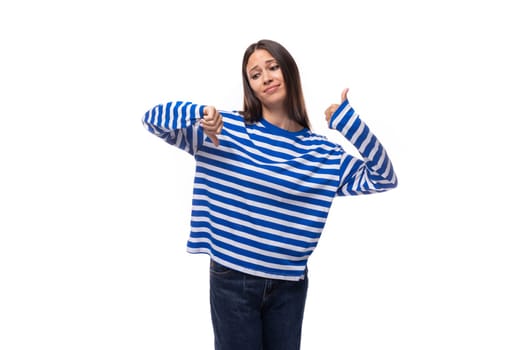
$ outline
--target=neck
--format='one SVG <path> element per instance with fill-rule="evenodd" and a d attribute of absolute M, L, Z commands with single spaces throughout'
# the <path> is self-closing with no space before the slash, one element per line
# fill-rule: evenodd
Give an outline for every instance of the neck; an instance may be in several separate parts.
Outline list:
<path fill-rule="evenodd" d="M 295 121 L 290 118 L 289 117 L 286 112 L 282 110 L 278 111 L 271 111 L 263 109 L 263 115 L 264 119 L 275 126 L 288 131 L 295 132 L 299 131 L 303 129 L 303 127 Z"/>

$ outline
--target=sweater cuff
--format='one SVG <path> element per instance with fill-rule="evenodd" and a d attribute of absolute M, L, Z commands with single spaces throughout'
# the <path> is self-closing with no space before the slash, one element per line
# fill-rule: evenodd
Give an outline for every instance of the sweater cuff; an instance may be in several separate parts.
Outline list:
<path fill-rule="evenodd" d="M 354 113 L 353 109 L 350 105 L 348 100 L 343 101 L 332 115 L 329 124 L 329 129 L 335 129 L 341 131 L 346 124 Z"/>

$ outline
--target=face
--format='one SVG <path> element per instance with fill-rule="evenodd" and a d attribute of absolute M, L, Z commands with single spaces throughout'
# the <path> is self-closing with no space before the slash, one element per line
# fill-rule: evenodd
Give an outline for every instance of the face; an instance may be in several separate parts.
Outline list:
<path fill-rule="evenodd" d="M 260 101 L 264 108 L 283 108 L 286 95 L 286 87 L 281 69 L 278 63 L 270 53 L 263 49 L 257 49 L 251 54 L 245 67 L 247 76 L 251 87 L 255 95 Z"/>

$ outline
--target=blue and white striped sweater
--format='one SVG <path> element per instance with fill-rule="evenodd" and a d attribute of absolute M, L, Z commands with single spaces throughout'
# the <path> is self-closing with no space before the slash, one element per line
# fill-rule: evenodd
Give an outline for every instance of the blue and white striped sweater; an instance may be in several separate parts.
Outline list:
<path fill-rule="evenodd" d="M 307 260 L 315 248 L 323 230 L 331 204 L 335 196 L 365 194 L 385 191 L 397 187 L 397 179 L 386 151 L 346 100 L 333 115 L 329 127 L 339 130 L 357 149 L 364 159 L 352 156 L 340 146 L 306 129 L 298 132 L 290 132 L 279 128 L 264 120 L 253 124 L 246 124 L 239 113 L 222 111 L 224 126 L 219 136 L 220 145 L 216 148 L 199 126 L 198 120 L 203 116 L 204 106 L 185 102 L 172 102 L 154 107 L 144 115 L 143 124 L 150 132 L 193 155 L 196 161 L 190 236 L 186 249 L 191 253 L 207 253 L 216 261 L 230 268 L 261 277 L 289 280 L 303 279 Z"/>

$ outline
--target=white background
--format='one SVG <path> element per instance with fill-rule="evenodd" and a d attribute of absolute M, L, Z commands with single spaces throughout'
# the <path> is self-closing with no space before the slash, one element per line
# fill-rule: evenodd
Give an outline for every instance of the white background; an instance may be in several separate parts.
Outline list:
<path fill-rule="evenodd" d="M 208 258 L 186 254 L 194 159 L 146 132 L 141 123 L 142 114 L 156 104 L 181 99 L 229 110 L 242 108 L 241 61 L 245 47 L 261 38 L 277 40 L 288 48 L 300 67 L 307 106 L 315 130 L 355 150 L 324 124 L 324 108 L 339 101 L 341 89 L 350 87 L 350 101 L 386 147 L 399 176 L 399 188 L 385 194 L 336 199 L 323 237 L 310 262 L 310 287 L 303 329 L 303 349 L 525 349 L 525 270 L 523 208 L 523 129 L 525 86 L 524 13 L 517 1 L 316 1 L 194 1 L 4 1 L 0 7 L 0 207 L 0 349 L 211 349 L 213 342 L 208 300 Z"/>

